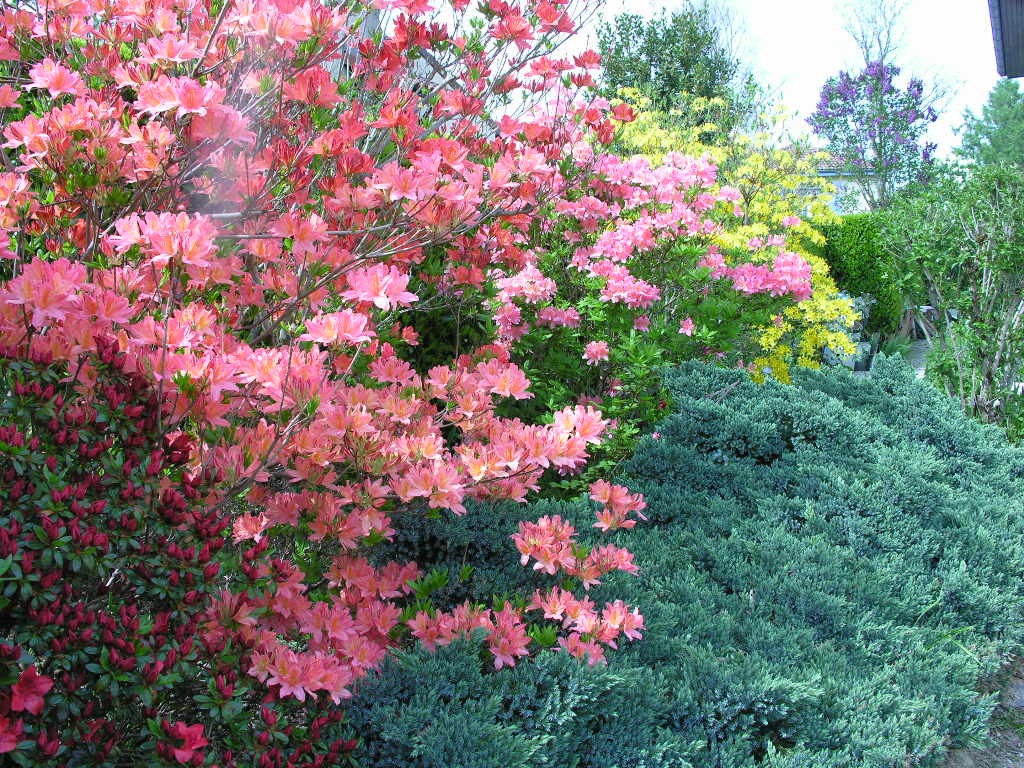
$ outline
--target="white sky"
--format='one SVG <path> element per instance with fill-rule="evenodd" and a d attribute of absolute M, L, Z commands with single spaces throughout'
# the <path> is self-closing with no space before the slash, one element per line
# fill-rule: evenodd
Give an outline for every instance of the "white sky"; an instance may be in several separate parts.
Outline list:
<path fill-rule="evenodd" d="M 860 69 L 861 58 L 848 34 L 842 29 L 844 0 L 720 0 L 733 14 L 741 30 L 743 56 L 760 82 L 775 92 L 780 102 L 803 118 L 813 112 L 824 80 L 842 70 Z M 904 28 L 903 46 L 894 58 L 903 71 L 897 84 L 905 84 L 907 75 L 919 76 L 927 82 L 938 78 L 948 86 L 948 102 L 927 137 L 939 145 L 939 155 L 946 155 L 959 141 L 952 131 L 961 124 L 965 107 L 978 114 L 998 76 L 986 0 L 910 0 L 902 20 Z M 624 11 L 651 16 L 663 7 L 670 11 L 681 3 L 638 0 L 607 0 L 602 13 L 607 19 Z M 591 33 L 592 46 L 596 49 L 596 37 Z"/>

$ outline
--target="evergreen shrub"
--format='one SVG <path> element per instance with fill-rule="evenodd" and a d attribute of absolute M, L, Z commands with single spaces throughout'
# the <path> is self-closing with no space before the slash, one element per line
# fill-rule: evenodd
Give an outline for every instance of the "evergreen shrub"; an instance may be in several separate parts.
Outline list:
<path fill-rule="evenodd" d="M 623 469 L 630 487 L 647 495 L 649 520 L 627 533 L 641 574 L 617 576 L 590 593 L 596 602 L 611 594 L 642 607 L 648 627 L 643 640 L 609 654 L 609 665 L 588 668 L 560 653 L 540 653 L 535 661 L 493 673 L 480 639 L 462 641 L 430 655 L 418 650 L 395 657 L 361 686 L 348 714 L 363 740 L 355 755 L 365 766 L 507 766 L 791 768 L 937 766 L 951 746 L 983 740 L 994 697 L 978 692 L 1021 643 L 1024 605 L 1024 452 L 1008 445 L 999 432 L 966 418 L 952 401 L 916 378 L 900 359 L 881 356 L 870 379 L 839 370 L 796 373 L 796 385 L 752 384 L 743 373 L 690 363 L 666 375 L 675 409 Z M 520 517 L 560 513 L 581 528 L 593 516 L 588 502 L 543 502 L 524 509 L 502 505 L 472 508 L 448 539 L 430 532 L 437 521 L 426 520 L 395 544 L 426 568 L 447 568 L 453 578 L 432 597 L 440 603 L 487 599 L 506 590 L 530 589 L 531 570 L 518 568 L 459 574 L 462 562 L 494 561 Z"/>
<path fill-rule="evenodd" d="M 866 330 L 871 333 L 893 334 L 897 331 L 903 311 L 903 299 L 894 277 L 895 266 L 892 259 L 883 249 L 876 218 L 870 213 L 845 215 L 838 224 L 827 225 L 823 228 L 826 239 L 823 255 L 839 288 L 853 296 L 869 295 L 875 300 L 870 309 Z"/>

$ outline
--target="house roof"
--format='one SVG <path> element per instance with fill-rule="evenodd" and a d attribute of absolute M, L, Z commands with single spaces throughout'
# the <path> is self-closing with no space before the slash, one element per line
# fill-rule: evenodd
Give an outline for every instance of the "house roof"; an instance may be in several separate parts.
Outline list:
<path fill-rule="evenodd" d="M 1024 77 L 1024 0 L 989 0 L 989 8 L 998 74 L 1007 77 Z"/>
<path fill-rule="evenodd" d="M 841 172 L 844 167 L 843 161 L 833 155 L 829 155 L 819 162 L 817 168 L 820 175 L 832 175 Z"/>
<path fill-rule="evenodd" d="M 840 158 L 830 154 L 818 162 L 817 167 L 818 176 L 827 178 L 834 177 L 851 176 L 850 172 L 847 167 L 846 163 Z M 865 168 L 858 175 L 866 177 L 875 176 L 872 170 Z"/>

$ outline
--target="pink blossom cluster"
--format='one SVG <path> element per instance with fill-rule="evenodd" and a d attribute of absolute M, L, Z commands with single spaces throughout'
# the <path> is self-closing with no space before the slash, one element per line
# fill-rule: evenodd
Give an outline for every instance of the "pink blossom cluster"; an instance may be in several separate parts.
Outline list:
<path fill-rule="evenodd" d="M 583 359 L 587 365 L 594 366 L 600 362 L 609 360 L 609 346 L 607 342 L 603 341 L 593 341 L 586 344 L 583 353 Z"/>
<path fill-rule="evenodd" d="M 580 315 L 578 311 L 572 308 L 563 309 L 549 306 L 538 310 L 536 321 L 537 325 L 549 327 L 562 327 L 575 328 L 579 326 L 580 322 Z"/>
<path fill-rule="evenodd" d="M 586 659 L 591 666 L 604 660 L 603 645 L 616 649 L 619 636 L 623 636 L 630 640 L 640 639 L 644 626 L 643 618 L 635 608 L 631 609 L 620 600 L 606 604 L 599 613 L 594 603 L 587 598 L 578 598 L 569 591 L 555 587 L 546 593 L 535 592 L 529 608 L 543 612 L 544 619 L 558 621 L 569 634 L 559 639 L 559 644 L 573 656 Z"/>
<path fill-rule="evenodd" d="M 300 569 L 279 563 L 276 592 L 254 602 L 225 591 L 209 610 L 206 632 L 210 639 L 226 637 L 229 632 L 235 632 L 253 648 L 249 674 L 279 689 L 279 697 L 292 696 L 301 700 L 322 690 L 337 703 L 350 696 L 351 683 L 379 664 L 392 644 L 390 633 L 399 621 L 400 613 L 392 600 L 410 592 L 409 582 L 421 574 L 414 563 L 401 566 L 393 563 L 382 569 L 375 569 L 363 558 L 343 554 L 337 557 L 327 574 L 328 583 L 338 592 L 330 602 L 310 600 Z M 293 626 L 307 638 L 307 648 L 300 653 L 280 638 L 291 632 Z M 254 576 L 270 576 L 265 566 L 248 565 Z M 256 549 L 267 546 L 264 540 Z"/>
<path fill-rule="evenodd" d="M 609 544 L 597 546 L 581 558 L 575 535 L 575 527 L 559 516 L 545 516 L 534 522 L 521 522 L 517 533 L 512 538 L 521 554 L 521 563 L 525 565 L 534 560 L 533 569 L 553 575 L 561 571 L 580 579 L 586 589 L 600 582 L 600 578 L 610 572 L 617 570 L 635 574 L 638 570 L 628 550 Z"/>
<path fill-rule="evenodd" d="M 475 629 L 482 629 L 487 635 L 488 646 L 494 658 L 494 667 L 499 670 L 504 666 L 514 666 L 518 658 L 529 655 L 528 647 L 531 641 L 521 614 L 508 604 L 498 611 L 472 607 L 468 602 L 447 612 L 437 612 L 434 616 L 422 610 L 408 623 L 413 635 L 428 649 L 448 645 L 457 638 L 467 636 Z"/>
<path fill-rule="evenodd" d="M 802 257 L 795 253 L 783 251 L 776 255 L 771 266 L 749 262 L 744 262 L 732 267 L 727 265 L 722 255 L 716 250 L 710 250 L 699 262 L 699 266 L 709 268 L 713 279 L 728 278 L 736 290 L 747 295 L 765 293 L 775 296 L 789 295 L 798 301 L 806 300 L 812 294 L 810 265 Z"/>
<path fill-rule="evenodd" d="M 598 480 L 590 485 L 590 498 L 604 506 L 597 514 L 597 522 L 593 526 L 605 532 L 620 528 L 630 529 L 635 526 L 636 520 L 628 519 L 628 515 L 632 513 L 641 520 L 647 520 L 641 511 L 646 508 L 646 503 L 642 495 L 631 493 L 626 487 L 612 484 L 604 480 Z"/>
<path fill-rule="evenodd" d="M 615 570 L 636 573 L 637 569 L 628 550 L 609 544 L 599 545 L 585 553 L 575 539 L 576 529 L 559 515 L 541 517 L 537 522 L 522 521 L 513 539 L 520 552 L 523 566 L 534 560 L 533 569 L 552 575 L 562 572 L 580 579 L 585 589 L 597 584 L 602 576 Z M 555 587 L 546 593 L 536 592 L 526 611 L 542 611 L 544 619 L 558 621 L 565 632 L 558 644 L 569 653 L 594 665 L 604 659 L 603 645 L 614 648 L 620 635 L 632 640 L 638 639 L 644 627 L 643 619 L 638 610 L 618 600 L 607 604 L 599 614 L 589 598 L 578 599 L 569 591 Z M 515 664 L 516 658 L 527 655 L 530 641 L 524 614 L 507 605 L 498 611 L 474 607 L 466 603 L 450 611 L 430 613 L 421 610 L 408 624 L 414 635 L 428 648 L 447 644 L 478 629 L 485 631 L 496 669 Z M 642 495 L 631 493 L 624 487 L 598 480 L 591 487 L 591 497 L 603 505 L 595 526 L 603 531 L 633 527 L 636 521 L 626 517 L 631 513 L 644 520 L 641 512 L 646 505 Z"/>
<path fill-rule="evenodd" d="M 530 264 L 513 276 L 496 280 L 496 284 L 498 288 L 498 300 L 504 303 L 508 303 L 514 299 L 520 299 L 527 303 L 534 304 L 551 299 L 555 294 L 557 286 L 553 280 L 544 276 L 535 265 Z"/>
<path fill-rule="evenodd" d="M 660 297 L 660 291 L 656 286 L 636 278 L 625 268 L 610 261 L 599 261 L 591 264 L 589 272 L 593 275 L 603 277 L 606 281 L 600 293 L 601 299 L 609 303 L 621 303 L 633 309 L 645 309 L 651 307 Z"/>
<path fill-rule="evenodd" d="M 599 612 L 591 599 L 577 597 L 567 590 L 555 587 L 545 593 L 535 592 L 526 612 L 542 612 L 543 619 L 556 621 L 565 633 L 559 639 L 559 645 L 572 655 L 594 665 L 604 661 L 604 647 L 616 648 L 620 636 L 635 641 L 642 636 L 644 621 L 638 610 L 618 600 L 607 604 Z M 466 603 L 449 611 L 430 614 L 421 610 L 409 623 L 412 633 L 427 649 L 448 645 L 456 639 L 467 636 L 475 629 L 485 630 L 496 669 L 514 665 L 517 658 L 528 655 L 528 647 L 531 641 L 523 615 L 508 605 L 498 611 L 476 608 Z"/>

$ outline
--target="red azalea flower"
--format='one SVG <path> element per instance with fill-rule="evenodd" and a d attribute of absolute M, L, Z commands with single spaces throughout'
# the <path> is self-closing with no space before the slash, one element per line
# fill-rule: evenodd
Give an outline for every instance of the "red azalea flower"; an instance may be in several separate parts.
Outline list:
<path fill-rule="evenodd" d="M 196 752 L 208 745 L 208 741 L 203 737 L 204 726 L 201 724 L 187 725 L 183 722 L 177 721 L 170 730 L 170 735 L 183 740 L 183 744 L 172 749 L 173 756 L 179 763 L 189 763 Z"/>
<path fill-rule="evenodd" d="M 6 717 L 0 716 L 0 754 L 10 752 L 16 749 L 22 734 L 23 724 L 21 720 L 12 720 Z"/>
<path fill-rule="evenodd" d="M 34 715 L 39 715 L 42 711 L 45 695 L 53 686 L 53 681 L 49 677 L 39 674 L 34 666 L 29 666 L 21 675 L 18 681 L 12 688 L 10 708 L 14 711 L 26 711 Z"/>

